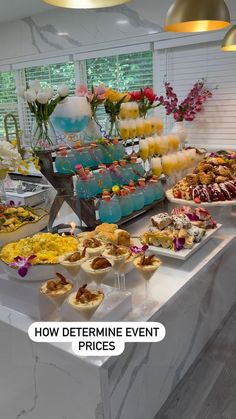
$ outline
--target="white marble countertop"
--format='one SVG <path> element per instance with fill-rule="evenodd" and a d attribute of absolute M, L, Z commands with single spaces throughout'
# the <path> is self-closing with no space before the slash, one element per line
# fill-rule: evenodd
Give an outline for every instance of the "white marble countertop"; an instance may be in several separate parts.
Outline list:
<path fill-rule="evenodd" d="M 144 293 L 144 281 L 135 270 L 128 274 L 126 278 L 127 289 L 132 292 L 133 304 L 133 309 L 124 320 L 131 321 L 148 321 L 152 319 L 158 320 L 159 315 L 170 304 L 190 285 L 191 281 L 197 280 L 198 274 L 204 272 L 205 269 L 216 261 L 229 247 L 236 236 L 236 229 L 233 225 L 234 217 L 231 217 L 217 233 L 213 238 L 191 257 L 185 261 L 162 257 L 162 265 L 152 278 L 150 282 L 150 293 L 152 300 L 149 307 L 145 312 L 141 309 Z M 4 306 L 4 301 L 0 300 L 0 320 L 11 325 L 20 330 L 27 332 L 28 328 L 33 321 L 31 317 L 14 310 L 11 308 Z M 144 231 L 149 223 L 151 212 L 149 214 L 135 222 L 127 228 L 131 234 L 135 236 Z M 81 359 L 89 363 L 100 367 L 106 363 L 112 362 L 112 359 L 101 357 L 87 357 Z M 71 344 L 64 343 L 62 344 L 52 344 L 71 355 L 76 356 L 72 353 Z M 5 276 L 2 272 L 1 277 Z"/>

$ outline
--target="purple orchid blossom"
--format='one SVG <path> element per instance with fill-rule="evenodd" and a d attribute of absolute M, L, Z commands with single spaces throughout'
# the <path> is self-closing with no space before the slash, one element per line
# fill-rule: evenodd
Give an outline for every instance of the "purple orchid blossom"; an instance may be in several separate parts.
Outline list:
<path fill-rule="evenodd" d="M 9 265 L 12 267 L 18 267 L 18 273 L 22 278 L 26 276 L 28 271 L 28 270 L 32 265 L 31 261 L 35 258 L 36 258 L 36 255 L 32 255 L 27 258 L 21 257 L 23 256 L 18 256 L 14 258 L 14 262 L 13 262 Z"/>
<path fill-rule="evenodd" d="M 185 214 L 191 222 L 198 221 L 199 221 L 199 217 L 195 214 L 191 213 L 187 213 Z"/>
<path fill-rule="evenodd" d="M 174 249 L 175 251 L 179 251 L 183 249 L 184 247 L 185 242 L 185 238 L 177 238 L 175 237 L 173 241 L 174 245 Z"/>
<path fill-rule="evenodd" d="M 20 201 L 16 202 L 12 200 L 8 202 L 10 203 L 8 205 L 11 207 L 15 206 L 13 207 L 18 207 L 22 205 L 22 202 Z"/>
<path fill-rule="evenodd" d="M 141 247 L 135 246 L 131 246 L 130 248 L 131 252 L 135 254 L 139 254 L 148 250 L 149 246 L 147 245 L 145 245 Z"/>

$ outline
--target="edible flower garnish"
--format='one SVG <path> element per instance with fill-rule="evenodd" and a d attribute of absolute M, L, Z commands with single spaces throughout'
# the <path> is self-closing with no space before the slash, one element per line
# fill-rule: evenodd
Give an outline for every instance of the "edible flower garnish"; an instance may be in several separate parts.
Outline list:
<path fill-rule="evenodd" d="M 174 245 L 174 249 L 175 251 L 179 251 L 183 249 L 184 247 L 185 242 L 185 238 L 177 238 L 175 237 L 173 241 Z"/>
<path fill-rule="evenodd" d="M 131 246 L 130 249 L 133 254 L 139 254 L 148 250 L 149 246 L 147 245 L 145 245 L 141 247 L 135 246 Z"/>
<path fill-rule="evenodd" d="M 195 221 L 199 221 L 199 217 L 195 214 L 191 213 L 186 213 L 185 215 L 188 217 L 191 222 Z"/>
<path fill-rule="evenodd" d="M 18 256 L 14 258 L 14 262 L 13 262 L 9 265 L 13 267 L 18 267 L 18 273 L 21 277 L 25 277 L 27 274 L 28 270 L 32 265 L 31 261 L 35 258 L 36 258 L 36 255 L 32 255 L 27 258 L 21 257 L 23 256 Z"/>

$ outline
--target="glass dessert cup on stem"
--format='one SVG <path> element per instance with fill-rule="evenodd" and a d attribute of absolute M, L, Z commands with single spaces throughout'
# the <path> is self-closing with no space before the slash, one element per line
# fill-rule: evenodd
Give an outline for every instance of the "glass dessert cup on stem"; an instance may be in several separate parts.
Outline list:
<path fill-rule="evenodd" d="M 90 237 L 92 238 L 88 238 L 83 241 L 83 248 L 86 248 L 86 255 L 90 258 L 101 255 L 104 249 L 105 249 L 105 245 L 99 240 L 94 237 Z"/>
<path fill-rule="evenodd" d="M 122 267 L 127 259 L 130 255 L 129 249 L 123 246 L 111 245 L 112 246 L 107 246 L 106 250 L 103 252 L 103 256 L 110 260 L 111 261 L 113 265 L 113 269 L 115 273 L 114 288 L 120 289 L 124 289 L 124 277 L 122 277 L 122 282 L 123 284 L 121 284 L 121 277 L 120 275 Z"/>
<path fill-rule="evenodd" d="M 97 256 L 99 257 L 92 258 L 85 261 L 81 266 L 83 271 L 88 275 L 92 282 L 94 281 L 97 285 L 101 285 L 105 278 L 112 269 L 113 267 L 113 263 L 109 260 L 101 256 Z"/>
<path fill-rule="evenodd" d="M 40 288 L 40 294 L 44 295 L 47 298 L 53 303 L 57 312 L 58 317 L 60 317 L 61 311 L 61 307 L 64 302 L 67 298 L 71 292 L 73 288 L 73 284 L 70 282 L 66 280 L 66 279 L 62 274 L 56 273 L 58 279 L 50 279 L 42 284 Z"/>
<path fill-rule="evenodd" d="M 92 288 L 87 289 L 87 284 L 85 284 L 75 292 L 70 295 L 67 302 L 73 309 L 78 311 L 79 315 L 85 320 L 90 320 L 96 311 L 102 303 L 104 299 L 104 293 L 100 290 Z"/>
<path fill-rule="evenodd" d="M 143 255 L 141 255 L 134 259 L 133 263 L 135 267 L 145 281 L 145 302 L 143 306 L 145 308 L 149 307 L 150 303 L 150 281 L 153 275 L 160 266 L 161 265 L 161 261 L 154 255 L 147 256 Z"/>
<path fill-rule="evenodd" d="M 75 283 L 76 287 L 80 286 L 79 285 L 79 280 L 78 276 L 81 269 L 81 267 L 82 263 L 86 261 L 88 258 L 85 253 L 86 249 L 83 250 L 85 251 L 81 252 L 68 253 L 64 255 L 59 257 L 59 262 L 66 270 L 70 275 Z"/>

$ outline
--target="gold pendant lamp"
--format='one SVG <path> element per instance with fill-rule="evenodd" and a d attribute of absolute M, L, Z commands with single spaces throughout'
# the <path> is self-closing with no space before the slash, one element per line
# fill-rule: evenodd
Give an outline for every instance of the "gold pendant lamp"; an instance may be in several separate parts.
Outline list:
<path fill-rule="evenodd" d="M 68 8 L 77 9 L 91 9 L 102 8 L 111 7 L 119 5 L 126 3 L 127 3 L 131 0 L 42 0 L 46 3 L 53 6 Z"/>
<path fill-rule="evenodd" d="M 236 25 L 234 25 L 227 33 L 225 36 L 221 47 L 222 51 L 230 52 L 231 51 L 236 51 Z"/>
<path fill-rule="evenodd" d="M 172 32 L 202 32 L 222 29 L 230 25 L 230 14 L 227 6 L 223 0 L 176 0 L 169 10 L 167 14 L 165 25 L 165 30 Z"/>

